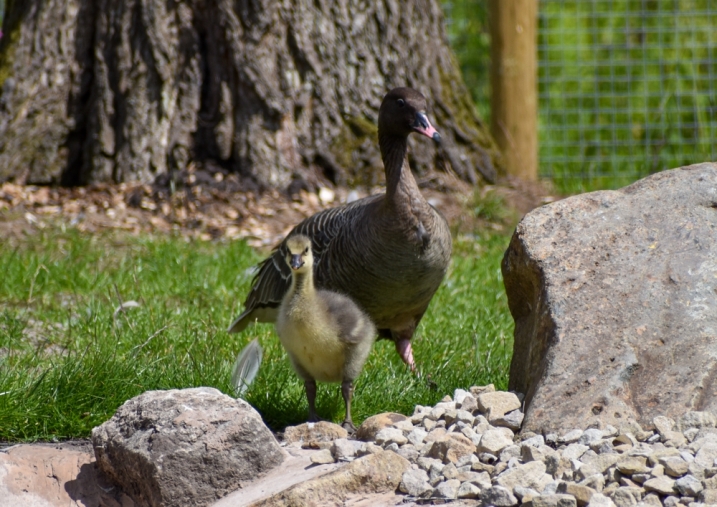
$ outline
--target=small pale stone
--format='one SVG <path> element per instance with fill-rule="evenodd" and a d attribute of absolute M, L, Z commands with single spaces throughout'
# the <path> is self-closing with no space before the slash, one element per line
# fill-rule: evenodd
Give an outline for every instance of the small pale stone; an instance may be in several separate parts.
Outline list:
<path fill-rule="evenodd" d="M 688 473 L 689 469 L 689 465 L 685 460 L 680 457 L 663 457 L 659 459 L 659 464 L 663 466 L 666 474 L 672 477 L 681 477 Z"/>
<path fill-rule="evenodd" d="M 704 489 L 701 481 L 697 479 L 692 475 L 687 475 L 676 480 L 674 485 L 676 490 L 683 496 L 688 496 L 695 497 Z"/>
<path fill-rule="evenodd" d="M 540 493 L 532 488 L 524 487 L 520 486 L 516 486 L 513 490 L 513 494 L 523 503 L 525 503 L 531 499 L 540 495 Z"/>
<path fill-rule="evenodd" d="M 705 441 L 700 445 L 698 450 L 695 456 L 695 463 L 696 463 L 704 468 L 710 468 L 713 466 L 714 462 L 717 457 L 717 441 Z"/>
<path fill-rule="evenodd" d="M 558 493 L 562 493 L 572 495 L 576 500 L 578 506 L 585 506 L 596 492 L 595 490 L 589 487 L 577 484 L 567 482 L 563 482 L 558 487 Z"/>
<path fill-rule="evenodd" d="M 421 457 L 417 459 L 417 464 L 422 470 L 429 471 L 434 464 L 441 469 L 444 465 L 441 461 L 434 458 L 426 457 Z"/>
<path fill-rule="evenodd" d="M 641 504 L 645 506 L 656 507 L 663 507 L 660 498 L 657 494 L 653 493 L 648 493 L 642 500 Z"/>
<path fill-rule="evenodd" d="M 428 417 L 425 417 L 422 422 L 422 424 L 426 431 L 429 432 L 435 428 L 437 423 L 433 420 Z"/>
<path fill-rule="evenodd" d="M 496 429 L 486 431 L 483 435 L 478 446 L 478 452 L 486 452 L 495 455 L 499 454 L 501 450 L 508 446 L 513 444 L 512 438 L 508 437 L 504 432 Z"/>
<path fill-rule="evenodd" d="M 688 428 L 714 428 L 717 424 L 717 417 L 713 414 L 709 412 L 699 411 L 691 411 L 686 413 L 680 418 L 676 429 L 685 430 Z"/>
<path fill-rule="evenodd" d="M 591 498 L 589 504 L 588 502 L 588 507 L 616 507 L 613 501 L 609 497 L 599 493 L 595 493 Z"/>
<path fill-rule="evenodd" d="M 602 473 L 598 473 L 589 476 L 582 480 L 579 484 L 593 489 L 596 491 L 600 492 L 604 489 L 605 483 L 605 479 Z"/>
<path fill-rule="evenodd" d="M 509 445 L 502 450 L 499 456 L 499 461 L 508 463 L 512 458 L 519 458 L 521 455 L 521 448 L 516 445 Z"/>
<path fill-rule="evenodd" d="M 449 433 L 434 442 L 429 453 L 430 456 L 448 462 L 457 462 L 461 457 L 472 454 L 476 451 L 476 447 L 471 440 L 467 438 L 463 435 L 458 433 Z"/>
<path fill-rule="evenodd" d="M 469 394 L 465 397 L 461 403 L 460 407 L 461 409 L 472 413 L 478 409 L 477 399 L 476 401 L 475 397 Z"/>
<path fill-rule="evenodd" d="M 406 435 L 407 441 L 414 445 L 418 446 L 424 442 L 424 440 L 428 433 L 423 429 L 419 427 L 415 427 Z"/>
<path fill-rule="evenodd" d="M 577 442 L 582 435 L 584 430 L 578 429 L 573 429 L 562 436 L 558 438 L 558 442 L 568 444 L 572 443 Z"/>
<path fill-rule="evenodd" d="M 457 492 L 457 498 L 466 498 L 468 499 L 479 498 L 481 491 L 479 487 L 474 484 L 470 482 L 462 482 Z"/>
<path fill-rule="evenodd" d="M 449 479 L 453 479 L 457 478 L 458 474 L 458 472 L 456 467 L 453 463 L 449 463 L 449 464 L 444 465 L 443 470 L 442 468 L 441 474 L 444 478 Z"/>
<path fill-rule="evenodd" d="M 577 505 L 576 499 L 572 496 L 567 494 L 551 494 L 549 495 L 543 494 L 532 499 L 532 507 L 576 507 Z"/>
<path fill-rule="evenodd" d="M 358 452 L 358 456 L 362 456 L 370 454 L 377 454 L 385 451 L 383 448 L 377 445 L 372 442 L 366 442 L 361 447 Z"/>
<path fill-rule="evenodd" d="M 511 507 L 518 504 L 517 498 L 506 488 L 499 486 L 492 486 L 494 487 L 487 488 L 481 491 L 480 498 L 484 505 L 491 505 L 497 507 Z"/>
<path fill-rule="evenodd" d="M 431 420 L 436 421 L 437 421 L 444 415 L 446 411 L 445 408 L 442 408 L 437 406 L 430 410 L 430 411 L 426 417 Z"/>
<path fill-rule="evenodd" d="M 512 491 L 517 486 L 538 488 L 538 484 L 545 473 L 546 467 L 544 463 L 540 461 L 535 461 L 519 465 L 514 468 L 506 470 L 505 472 L 494 478 L 494 483 L 504 487 Z"/>
<path fill-rule="evenodd" d="M 501 417 L 498 417 L 492 420 L 491 419 L 491 423 L 496 426 L 509 428 L 514 431 L 519 431 L 524 418 L 524 414 L 519 410 L 515 410 L 508 413 Z"/>
<path fill-rule="evenodd" d="M 488 384 L 490 385 L 482 386 L 472 386 L 470 389 L 470 393 L 476 398 L 480 395 L 484 393 L 490 392 L 494 392 L 495 388 L 493 384 Z"/>
<path fill-rule="evenodd" d="M 472 425 L 475 419 L 471 412 L 462 409 L 456 411 L 455 417 L 458 422 L 462 422 L 467 424 Z"/>
<path fill-rule="evenodd" d="M 674 493 L 675 489 L 675 480 L 670 478 L 667 476 L 655 477 L 657 478 L 650 479 L 644 482 L 643 487 L 648 491 L 653 491 L 659 494 L 664 495 L 668 495 Z"/>
<path fill-rule="evenodd" d="M 640 502 L 644 493 L 643 488 L 629 487 L 620 487 L 612 492 L 611 498 L 617 507 L 628 507 L 633 506 Z"/>
<path fill-rule="evenodd" d="M 411 423 L 410 419 L 406 419 L 397 422 L 392 425 L 394 428 L 402 430 L 405 434 L 413 430 L 414 428 L 413 424 Z"/>
<path fill-rule="evenodd" d="M 457 498 L 458 490 L 461 484 L 457 479 L 451 479 L 440 483 L 435 489 L 432 495 L 433 498 L 455 499 Z"/>
<path fill-rule="evenodd" d="M 335 462 L 335 461 L 330 449 L 322 449 L 311 454 L 310 461 L 315 464 L 330 464 Z"/>
<path fill-rule="evenodd" d="M 379 445 L 389 445 L 394 443 L 398 445 L 402 445 L 408 442 L 408 439 L 404 436 L 403 431 L 396 428 L 384 428 L 376 434 L 375 442 Z"/>
<path fill-rule="evenodd" d="M 432 490 L 433 489 L 428 481 L 428 475 L 425 470 L 419 469 L 414 469 L 404 472 L 399 488 L 400 491 L 414 497 L 419 497 Z"/>
<path fill-rule="evenodd" d="M 673 419 L 663 416 L 658 416 L 653 418 L 653 424 L 655 427 L 656 431 L 662 435 L 666 432 L 674 430 L 675 423 Z"/>
<path fill-rule="evenodd" d="M 420 454 L 416 447 L 411 444 L 405 444 L 399 448 L 396 452 L 401 456 L 406 459 L 410 462 L 415 462 L 418 458 Z"/>
<path fill-rule="evenodd" d="M 647 459 L 643 457 L 635 456 L 630 456 L 617 462 L 617 468 L 621 473 L 626 475 L 630 475 L 638 473 L 646 473 L 649 469 L 647 465 Z"/>
<path fill-rule="evenodd" d="M 570 443 L 561 453 L 561 457 L 568 459 L 579 459 L 588 449 L 588 447 L 584 445 L 575 443 Z"/>
<path fill-rule="evenodd" d="M 705 489 L 699 493 L 698 497 L 701 502 L 705 504 L 713 505 L 717 504 L 717 489 Z"/>
<path fill-rule="evenodd" d="M 469 391 L 464 390 L 457 387 L 454 391 L 453 400 L 457 403 L 455 404 L 460 404 L 464 401 L 465 397 L 470 395 Z"/>
<path fill-rule="evenodd" d="M 499 392 L 489 392 L 481 394 L 477 397 L 478 407 L 482 413 L 486 414 L 489 421 L 503 416 L 507 413 L 520 408 L 521 403 L 518 397 L 513 393 L 497 391 Z"/>
<path fill-rule="evenodd" d="M 354 440 L 350 440 L 343 438 L 335 439 L 330 449 L 331 453 L 335 460 L 340 461 L 348 461 L 353 459 L 356 455 L 359 449 L 363 446 L 362 442 Z"/>
<path fill-rule="evenodd" d="M 603 437 L 603 432 L 599 429 L 593 428 L 585 430 L 578 440 L 578 443 L 584 445 L 589 445 L 594 442 L 601 440 Z"/>

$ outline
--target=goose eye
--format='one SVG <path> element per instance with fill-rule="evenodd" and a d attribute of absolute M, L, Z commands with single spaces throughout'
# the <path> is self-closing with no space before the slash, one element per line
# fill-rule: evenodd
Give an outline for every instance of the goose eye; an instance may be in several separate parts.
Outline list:
<path fill-rule="evenodd" d="M 304 254 L 308 254 L 309 248 L 310 247 L 306 247 L 304 251 Z"/>
<path fill-rule="evenodd" d="M 397 103 L 399 106 L 400 107 L 404 107 L 405 105 L 405 101 L 403 99 L 399 98 L 398 100 L 397 98 Z"/>

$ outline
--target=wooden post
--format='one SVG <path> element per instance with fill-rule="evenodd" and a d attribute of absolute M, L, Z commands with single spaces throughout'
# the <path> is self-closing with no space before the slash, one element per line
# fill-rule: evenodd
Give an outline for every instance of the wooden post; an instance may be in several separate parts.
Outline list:
<path fill-rule="evenodd" d="M 537 87 L 537 0 L 488 0 L 489 22 L 491 34 L 491 132 L 503 154 L 507 173 L 528 180 L 538 180 Z"/>

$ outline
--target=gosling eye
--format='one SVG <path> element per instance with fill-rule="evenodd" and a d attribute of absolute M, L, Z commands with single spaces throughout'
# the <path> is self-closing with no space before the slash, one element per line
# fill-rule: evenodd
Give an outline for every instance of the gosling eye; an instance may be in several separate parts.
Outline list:
<path fill-rule="evenodd" d="M 307 246 L 304 251 L 303 253 L 306 254 L 308 254 L 309 248 L 308 246 Z"/>
<path fill-rule="evenodd" d="M 399 98 L 398 100 L 397 98 L 397 103 L 399 107 L 404 107 L 405 105 L 405 101 L 403 99 Z"/>

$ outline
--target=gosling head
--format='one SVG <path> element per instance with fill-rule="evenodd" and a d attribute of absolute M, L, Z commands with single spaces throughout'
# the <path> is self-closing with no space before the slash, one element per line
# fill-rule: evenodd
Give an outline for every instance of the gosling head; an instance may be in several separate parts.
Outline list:
<path fill-rule="evenodd" d="M 311 241 L 307 236 L 301 235 L 297 235 L 289 237 L 286 244 L 287 248 L 286 262 L 294 273 L 304 273 L 312 269 L 313 263 L 313 259 L 311 247 Z"/>

